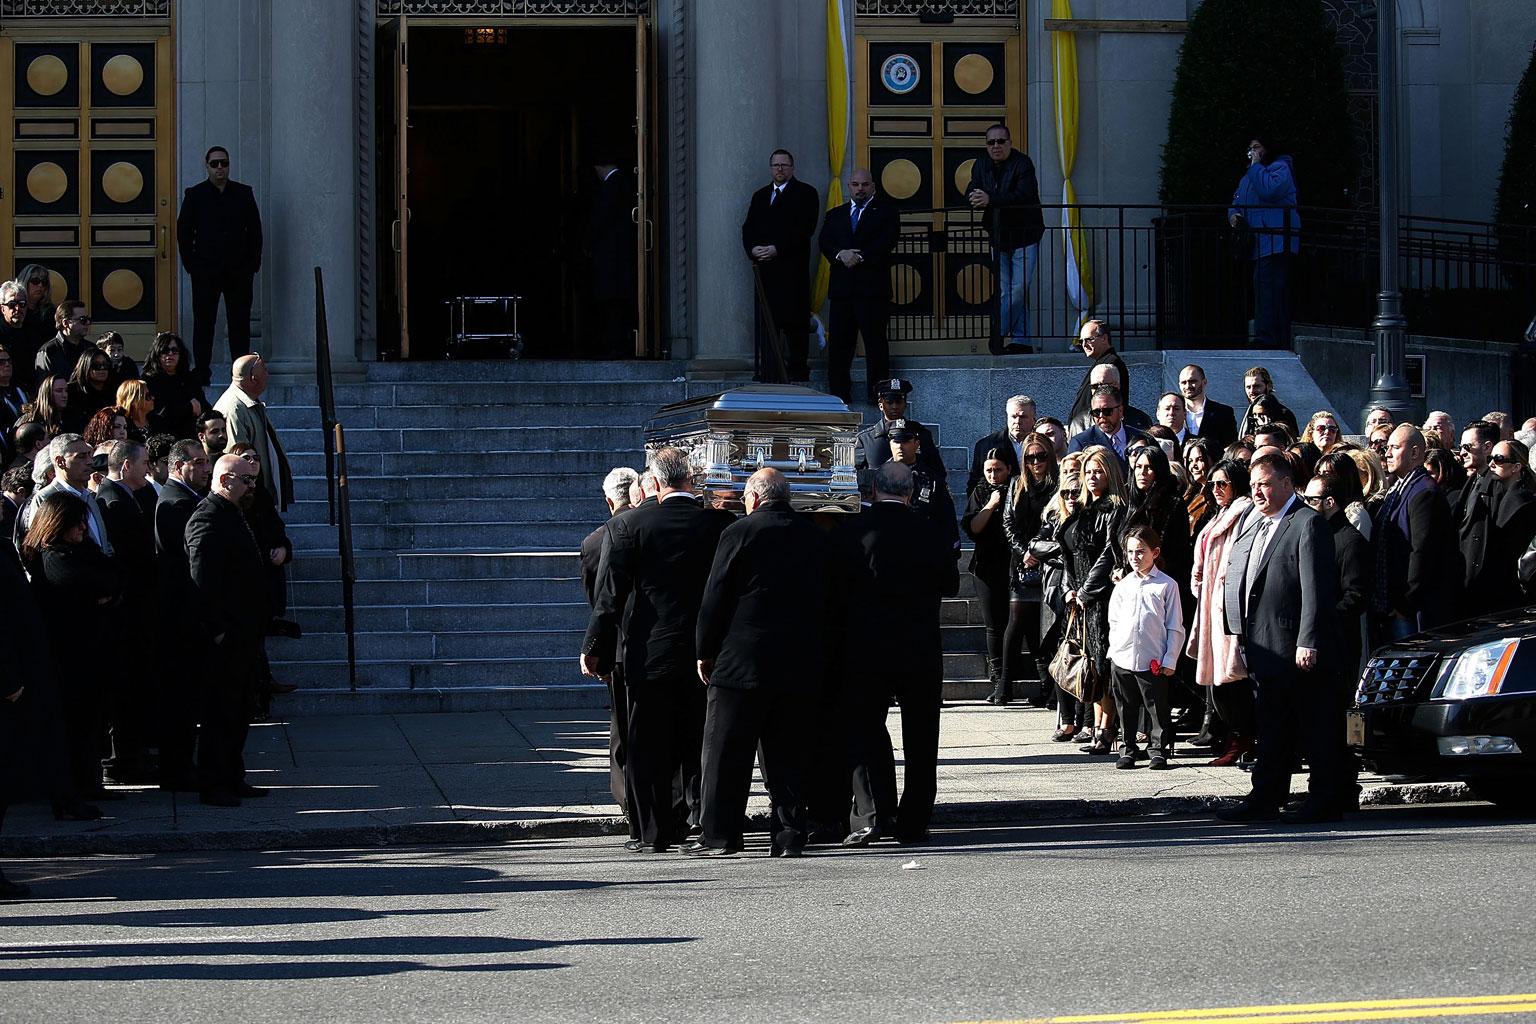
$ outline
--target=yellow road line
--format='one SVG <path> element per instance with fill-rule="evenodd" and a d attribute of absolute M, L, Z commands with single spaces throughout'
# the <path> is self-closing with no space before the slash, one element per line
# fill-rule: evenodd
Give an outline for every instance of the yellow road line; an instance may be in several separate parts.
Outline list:
<path fill-rule="evenodd" d="M 1326 1024 L 1336 1022 L 1527 1013 L 1536 1012 L 1536 993 L 1501 995 L 1399 999 L 1153 1011 L 1134 1013 L 1075 1015 L 1001 1021 L 969 1022 L 973 1024 L 1119 1024 L 1257 1024 Z"/>

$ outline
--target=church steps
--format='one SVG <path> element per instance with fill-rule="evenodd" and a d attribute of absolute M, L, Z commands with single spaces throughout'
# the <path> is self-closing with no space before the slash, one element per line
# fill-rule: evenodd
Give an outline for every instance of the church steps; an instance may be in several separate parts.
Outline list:
<path fill-rule="evenodd" d="M 403 550 L 420 547 L 436 549 L 481 549 L 489 545 L 510 549 L 528 546 L 546 546 L 574 551 L 600 519 L 595 515 L 588 519 L 532 522 L 451 522 L 404 524 L 356 524 L 353 533 L 355 549 Z M 309 524 L 289 524 L 287 531 L 298 550 L 335 550 L 336 529 L 323 523 Z"/>

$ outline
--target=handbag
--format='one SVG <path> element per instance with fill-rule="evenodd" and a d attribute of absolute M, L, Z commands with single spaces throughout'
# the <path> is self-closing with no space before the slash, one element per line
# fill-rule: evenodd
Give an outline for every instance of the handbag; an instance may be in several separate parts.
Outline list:
<path fill-rule="evenodd" d="M 1074 608 L 1069 614 L 1063 636 L 1049 667 L 1049 673 L 1059 687 L 1075 699 L 1080 700 L 1093 689 L 1094 671 L 1093 661 L 1087 650 L 1086 622 L 1080 611 Z"/>

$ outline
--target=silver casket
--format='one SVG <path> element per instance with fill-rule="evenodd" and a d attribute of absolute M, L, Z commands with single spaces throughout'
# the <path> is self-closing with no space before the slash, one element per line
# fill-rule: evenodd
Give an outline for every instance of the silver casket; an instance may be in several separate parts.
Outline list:
<path fill-rule="evenodd" d="M 646 456 L 664 447 L 677 447 L 689 453 L 696 492 L 710 505 L 741 513 L 746 480 L 757 470 L 767 466 L 781 471 L 791 484 L 793 506 L 801 511 L 857 513 L 860 505 L 854 459 L 856 440 L 862 419 L 841 400 L 809 388 L 791 385 L 752 384 L 721 394 L 674 403 L 660 409 L 645 425 Z"/>

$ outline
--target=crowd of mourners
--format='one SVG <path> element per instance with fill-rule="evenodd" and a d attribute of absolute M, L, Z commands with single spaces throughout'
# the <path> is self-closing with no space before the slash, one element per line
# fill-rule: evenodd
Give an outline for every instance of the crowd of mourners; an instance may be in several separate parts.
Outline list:
<path fill-rule="evenodd" d="M 60 820 L 98 820 L 101 802 L 126 798 L 108 782 L 195 793 L 203 803 L 229 807 L 265 792 L 245 783 L 241 752 L 249 722 L 264 715 L 271 696 L 294 688 L 273 680 L 262 643 L 268 634 L 292 635 L 297 627 L 285 619 L 285 573 L 293 551 L 281 516 L 293 493 L 286 457 L 259 401 L 269 376 L 259 354 L 235 360 L 229 389 L 210 404 L 179 335 L 157 334 L 142 369 L 124 354 L 124 340 L 113 331 L 91 338 L 91 317 L 79 300 L 51 301 L 47 269 L 30 265 L 13 281 L 0 282 L 0 460 L 0 582 L 7 614 L 0 617 L 0 760 L 0 822 L 7 803 L 34 797 L 47 799 Z"/>
<path fill-rule="evenodd" d="M 1459 427 L 1438 410 L 1419 426 L 1374 407 L 1355 436 L 1326 408 L 1299 419 L 1262 365 L 1246 370 L 1240 409 L 1208 398 L 1205 370 L 1189 364 L 1150 414 L 1128 404 L 1129 374 L 1102 320 L 1087 321 L 1078 342 L 1091 364 L 1071 407 L 1046 416 L 1026 394 L 1007 400 L 1004 425 L 976 442 L 959 506 L 930 430 L 916 419 L 908 380 L 875 382 L 881 417 L 857 437 L 863 511 L 821 521 L 826 539 L 789 534 L 790 488 L 772 468 L 750 478 L 745 521 L 718 512 L 719 494 L 697 493 L 687 453 L 662 448 L 642 472 L 616 468 L 603 484 L 612 518 L 583 544 L 583 574 L 594 609 L 581 667 L 613 687 L 613 788 L 630 817 L 633 852 L 736 853 L 755 751 L 772 801 L 773 853 L 794 856 L 809 842 L 923 841 L 935 796 L 942 680 L 941 599 L 957 593 L 963 534 L 973 541 L 967 564 L 984 617 L 992 705 L 1024 701 L 1056 711 L 1053 738 L 1119 769 L 1170 769 L 1176 754 L 1253 773 L 1250 796 L 1218 814 L 1227 821 L 1333 821 L 1358 807 L 1357 762 L 1345 743 L 1345 716 L 1370 650 L 1442 623 L 1526 604 L 1536 577 L 1536 416 L 1519 426 L 1497 410 Z M 907 786 L 898 799 L 885 720 L 888 707 L 900 707 Z M 1291 799 L 1291 777 L 1304 761 L 1311 775 L 1306 799 Z M 818 679 L 864 680 L 851 692 Z"/>

